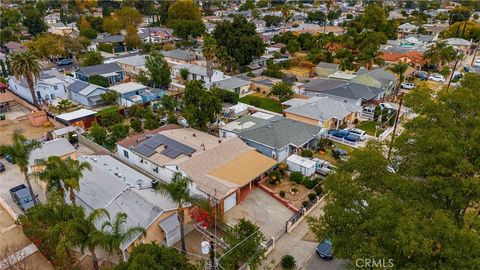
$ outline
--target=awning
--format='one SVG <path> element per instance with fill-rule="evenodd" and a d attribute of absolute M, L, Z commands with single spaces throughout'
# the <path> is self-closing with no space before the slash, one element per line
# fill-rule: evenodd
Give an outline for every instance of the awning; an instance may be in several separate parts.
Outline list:
<path fill-rule="evenodd" d="M 164 219 L 159 222 L 159 225 L 162 229 L 164 231 L 167 244 L 167 246 L 170 246 L 174 244 L 180 240 L 180 230 L 178 218 L 177 213 L 174 213 L 174 214 Z"/>
<path fill-rule="evenodd" d="M 254 150 L 252 150 L 235 159 L 220 167 L 210 172 L 209 175 L 219 178 L 238 185 L 241 187 L 248 184 L 263 173 L 267 171 L 278 163 L 275 160 L 269 157 L 263 155 Z"/>

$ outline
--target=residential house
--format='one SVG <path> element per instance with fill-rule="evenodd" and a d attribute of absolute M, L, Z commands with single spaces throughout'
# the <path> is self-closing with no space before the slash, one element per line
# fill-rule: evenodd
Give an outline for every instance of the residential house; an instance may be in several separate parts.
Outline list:
<path fill-rule="evenodd" d="M 164 181 L 169 182 L 175 173 L 181 173 L 193 180 L 190 188 L 191 192 L 207 198 L 213 198 L 218 201 L 218 206 L 221 214 L 230 209 L 241 201 L 252 187 L 251 184 L 265 176 L 267 171 L 275 165 L 275 161 L 258 153 L 255 149 L 249 147 L 238 138 L 221 139 L 191 128 L 163 130 L 152 136 L 147 136 L 145 140 L 135 146 L 130 145 L 128 151 L 123 147 L 117 148 L 121 156 L 123 150 L 123 158 Z"/>
<path fill-rule="evenodd" d="M 382 67 L 383 68 L 378 68 L 370 70 L 363 68 L 360 69 L 356 72 L 357 76 L 350 81 L 355 82 L 365 85 L 380 88 L 385 91 L 387 95 L 393 92 L 396 86 L 397 82 L 397 77 L 390 71 Z"/>
<path fill-rule="evenodd" d="M 75 78 L 85 82 L 88 82 L 91 76 L 99 75 L 108 79 L 109 85 L 114 85 L 123 82 L 125 79 L 125 72 L 118 64 L 114 63 L 110 63 L 106 64 L 101 64 L 97 65 L 78 68 L 75 72 Z"/>
<path fill-rule="evenodd" d="M 215 70 L 214 69 L 213 74 L 210 79 L 207 75 L 207 68 L 196 65 L 190 64 L 180 64 L 172 67 L 172 78 L 179 80 L 182 80 L 181 75 L 181 70 L 184 69 L 188 70 L 189 74 L 188 75 L 187 80 L 202 80 L 206 83 L 216 82 L 221 80 L 225 78 L 224 74 L 223 72 L 219 70 Z"/>
<path fill-rule="evenodd" d="M 337 100 L 361 106 L 367 102 L 380 100 L 385 97 L 386 90 L 379 88 L 369 86 L 354 82 L 347 82 L 339 80 L 327 79 L 316 79 L 302 85 L 301 88 L 301 93 L 311 97 L 316 96 L 323 96 L 330 97 Z"/>
<path fill-rule="evenodd" d="M 280 162 L 285 160 L 290 154 L 298 153 L 305 148 L 309 149 L 316 146 L 321 129 L 323 128 L 283 117 L 277 120 L 271 120 L 265 125 L 239 132 L 238 136 L 251 147 L 253 147 L 266 156 L 271 157 Z"/>
<path fill-rule="evenodd" d="M 327 77 L 331 75 L 340 70 L 339 68 L 339 64 L 329 63 L 323 62 L 319 62 L 319 63 L 316 68 L 316 72 L 318 76 L 323 77 Z"/>
<path fill-rule="evenodd" d="M 134 55 L 132 56 L 115 59 L 114 62 L 118 64 L 129 76 L 135 76 L 139 74 L 140 70 L 144 70 L 145 71 L 147 70 L 145 66 L 146 60 L 146 56 L 144 55 Z"/>
<path fill-rule="evenodd" d="M 59 23 L 61 23 L 61 18 L 60 13 L 56 12 L 55 13 L 51 13 L 45 16 L 44 17 L 44 21 L 49 25 Z"/>
<path fill-rule="evenodd" d="M 438 23 L 434 24 L 425 24 L 421 25 L 425 30 L 427 34 L 432 35 L 438 35 L 443 31 L 447 29 L 448 29 L 449 25 L 448 23 Z"/>
<path fill-rule="evenodd" d="M 262 93 L 267 95 L 270 93 L 272 86 L 282 81 L 283 80 L 271 77 L 263 76 L 259 76 L 254 78 L 250 78 L 250 83 L 251 81 L 250 88 L 251 90 L 257 92 Z"/>
<path fill-rule="evenodd" d="M 120 213 L 125 213 L 127 217 L 125 225 L 127 228 L 137 226 L 144 228 L 146 232 L 133 235 L 119 246 L 125 260 L 136 244 L 149 242 L 170 246 L 174 244 L 180 240 L 180 230 L 176 211 L 178 206 L 168 198 L 154 191 L 153 187 L 157 181 L 151 177 L 134 169 L 117 159 L 109 155 L 84 155 L 77 158 L 81 162 L 86 162 L 91 165 L 91 170 L 85 170 L 80 181 L 80 188 L 75 194 L 77 204 L 83 207 L 88 214 L 98 209 L 105 209 L 111 218 Z M 100 230 L 100 227 L 106 219 L 101 219 L 96 224 Z M 103 257 L 104 252 L 99 248 L 98 257 Z M 188 214 L 185 222 L 189 221 Z"/>
<path fill-rule="evenodd" d="M 34 89 L 36 96 L 37 102 L 44 105 L 49 104 L 54 104 L 60 100 L 58 99 L 64 99 L 68 97 L 67 89 L 65 86 L 67 83 L 67 78 L 62 74 L 55 70 L 47 70 L 41 74 L 39 79 L 35 82 Z M 9 87 L 11 91 L 15 93 L 31 103 L 34 103 L 28 85 L 27 81 L 23 77 L 19 80 L 14 76 L 10 76 L 8 80 Z"/>
<path fill-rule="evenodd" d="M 238 137 L 239 132 L 245 131 L 266 125 L 272 121 L 276 120 L 280 120 L 282 117 L 278 115 L 275 115 L 261 112 L 257 112 L 250 115 L 247 115 L 220 127 L 219 130 L 219 137 L 221 138 Z"/>
<path fill-rule="evenodd" d="M 307 100 L 303 99 L 299 99 L 295 98 L 282 103 L 284 105 L 289 107 L 283 111 L 287 118 L 302 122 L 308 124 L 318 126 L 327 129 L 333 128 L 338 129 L 341 125 L 349 123 L 356 123 L 362 110 L 361 106 L 336 100 L 328 97 L 313 97 Z"/>
<path fill-rule="evenodd" d="M 418 51 L 409 51 L 404 53 L 390 52 L 383 52 L 380 56 L 385 62 L 386 63 L 394 63 L 401 62 L 406 63 L 412 66 L 417 69 L 419 69 L 428 62 L 423 58 L 423 53 Z"/>
<path fill-rule="evenodd" d="M 174 66 L 180 64 L 194 64 L 196 58 L 194 53 L 193 52 L 179 49 L 174 49 L 176 50 L 165 51 L 161 51 L 161 53 L 164 57 L 167 62 L 170 66 Z"/>
<path fill-rule="evenodd" d="M 172 41 L 174 38 L 172 29 L 161 27 L 148 27 L 146 28 L 139 28 L 138 31 L 139 36 L 143 41 L 145 43 L 160 43 Z"/>
<path fill-rule="evenodd" d="M 438 37 L 438 35 L 434 35 L 416 34 L 410 34 L 405 36 L 404 40 L 411 43 L 416 44 L 426 45 L 428 44 L 436 41 Z"/>
<path fill-rule="evenodd" d="M 256 31 L 257 33 L 261 33 L 265 32 L 267 28 L 266 23 L 266 21 L 259 19 L 255 19 L 251 21 L 255 26 L 256 27 Z"/>
<path fill-rule="evenodd" d="M 20 43 L 12 41 L 10 41 L 3 44 L 2 48 L 5 53 L 7 54 L 11 54 L 15 53 L 24 52 L 26 51 L 26 48 Z"/>
<path fill-rule="evenodd" d="M 239 97 L 243 97 L 251 93 L 250 90 L 250 81 L 244 80 L 240 78 L 234 77 L 228 77 L 228 78 L 211 83 L 206 86 L 209 90 L 213 87 L 214 87 L 230 91 L 239 94 Z"/>
<path fill-rule="evenodd" d="M 127 48 L 125 44 L 125 36 L 121 35 L 112 35 L 105 33 L 104 34 L 100 34 L 96 39 L 92 40 L 92 46 L 99 50 L 105 51 L 108 53 L 116 53 L 123 52 L 127 51 Z M 111 49 L 111 51 L 105 50 L 107 48 Z"/>
<path fill-rule="evenodd" d="M 131 82 L 120 84 L 110 87 L 109 90 L 117 92 L 119 97 L 117 101 L 119 105 L 128 107 L 137 104 L 141 104 L 155 100 L 161 98 L 165 92 L 161 91 L 150 91 L 147 86 L 138 83 Z"/>
<path fill-rule="evenodd" d="M 63 138 L 60 138 L 48 141 L 41 144 L 39 148 L 34 149 L 30 154 L 29 159 L 29 172 L 32 173 L 39 172 L 45 168 L 36 164 L 36 161 L 42 159 L 46 159 L 51 156 L 57 156 L 63 159 L 71 158 L 74 159 L 76 158 L 76 151 L 74 147 L 70 143 L 67 139 Z"/>
<path fill-rule="evenodd" d="M 464 54 L 468 54 L 470 50 L 470 48 L 472 44 L 470 41 L 460 38 L 449 38 L 444 40 L 446 44 L 451 46 L 458 50 L 462 51 Z"/>
<path fill-rule="evenodd" d="M 102 100 L 101 95 L 107 92 L 108 90 L 100 86 L 92 84 L 78 80 L 67 86 L 69 93 L 69 99 L 82 105 L 88 108 L 93 108 L 103 104 Z"/>
<path fill-rule="evenodd" d="M 399 26 L 398 27 L 398 32 L 402 34 L 406 34 L 415 32 L 417 30 L 417 26 L 409 23 L 407 22 L 408 23 L 404 23 Z"/>
<path fill-rule="evenodd" d="M 50 24 L 48 30 L 48 32 L 56 35 L 65 36 L 71 36 L 75 34 L 74 29 L 71 27 L 67 26 L 61 22 L 58 23 Z"/>

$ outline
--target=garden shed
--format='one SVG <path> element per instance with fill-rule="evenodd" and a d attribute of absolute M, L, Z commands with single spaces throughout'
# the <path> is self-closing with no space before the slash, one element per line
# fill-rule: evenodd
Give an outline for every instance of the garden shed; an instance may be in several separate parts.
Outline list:
<path fill-rule="evenodd" d="M 299 172 L 306 176 L 310 176 L 314 174 L 316 169 L 316 162 L 307 158 L 302 157 L 295 154 L 294 154 L 287 158 L 286 162 L 288 166 L 288 169 L 293 172 Z"/>

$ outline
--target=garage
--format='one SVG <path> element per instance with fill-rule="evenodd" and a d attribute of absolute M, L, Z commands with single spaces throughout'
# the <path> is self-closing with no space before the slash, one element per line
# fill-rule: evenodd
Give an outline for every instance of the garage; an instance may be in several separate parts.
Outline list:
<path fill-rule="evenodd" d="M 165 233 L 165 237 L 166 241 L 168 247 L 169 246 L 173 245 L 180 240 L 180 228 L 177 213 L 174 214 L 160 221 L 159 225 Z"/>
<path fill-rule="evenodd" d="M 224 199 L 224 212 L 226 212 L 237 204 L 237 194 L 238 193 L 234 192 Z"/>

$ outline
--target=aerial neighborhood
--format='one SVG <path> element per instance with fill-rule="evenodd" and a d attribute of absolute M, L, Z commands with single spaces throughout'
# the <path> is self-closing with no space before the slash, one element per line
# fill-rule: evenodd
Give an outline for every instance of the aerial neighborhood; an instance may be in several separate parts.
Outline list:
<path fill-rule="evenodd" d="M 353 269 L 480 269 L 480 54 L 480 1 L 472 0 L 247 0 L 213 1 L 207 0 L 93 1 L 41 0 L 35 1 L 5 0 L 0 5 L 0 269 L 118 269 L 285 269 L 324 270 Z"/>

